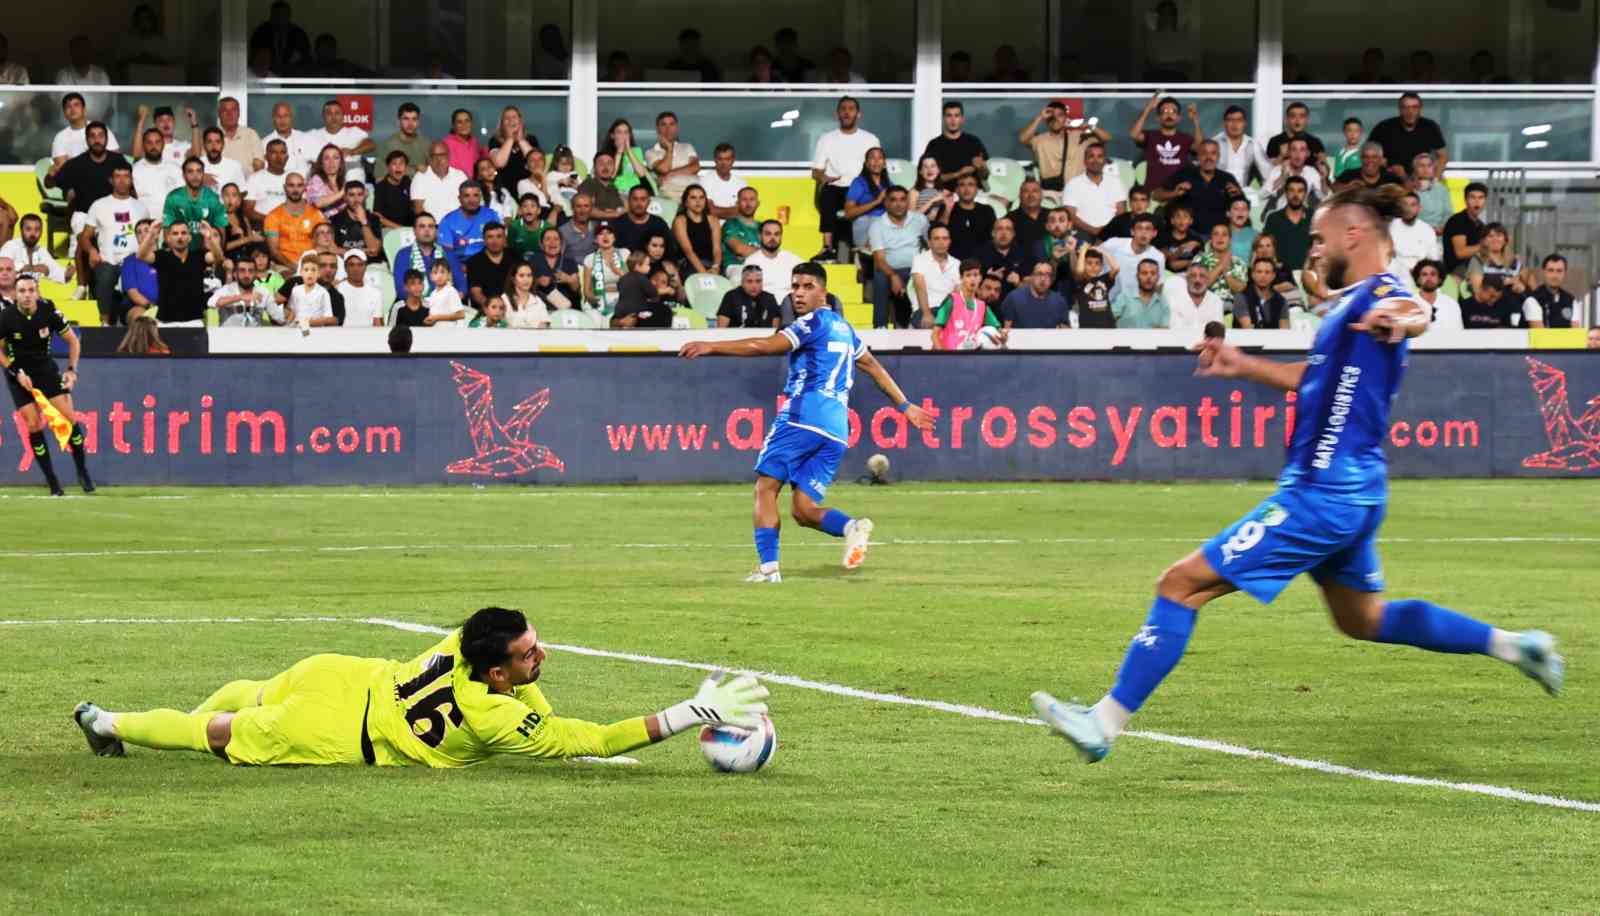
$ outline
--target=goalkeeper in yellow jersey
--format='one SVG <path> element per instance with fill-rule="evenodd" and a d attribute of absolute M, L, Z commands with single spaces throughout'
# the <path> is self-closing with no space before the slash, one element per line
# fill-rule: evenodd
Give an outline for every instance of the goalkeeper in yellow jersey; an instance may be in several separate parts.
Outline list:
<path fill-rule="evenodd" d="M 77 705 L 73 716 L 97 756 L 122 756 L 125 743 L 157 749 L 210 752 L 231 763 L 253 765 L 334 764 L 467 766 L 501 753 L 541 758 L 612 757 L 704 724 L 755 728 L 766 707 L 767 689 L 749 675 L 707 678 L 693 698 L 656 713 L 605 725 L 557 716 L 535 683 L 547 654 L 521 611 L 492 607 L 476 611 L 458 630 L 409 662 L 328 654 L 311 656 L 266 681 L 238 680 L 225 685 L 191 713 L 167 709 L 114 713 L 87 702 Z"/>

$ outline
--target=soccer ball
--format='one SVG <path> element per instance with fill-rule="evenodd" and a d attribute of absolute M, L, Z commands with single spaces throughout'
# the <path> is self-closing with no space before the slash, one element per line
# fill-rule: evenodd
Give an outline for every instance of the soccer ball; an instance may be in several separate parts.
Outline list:
<path fill-rule="evenodd" d="M 989 326 L 984 326 L 976 336 L 976 348 L 982 350 L 993 350 L 1003 348 L 1003 343 L 999 330 Z"/>
<path fill-rule="evenodd" d="M 753 731 L 726 726 L 704 726 L 700 733 L 700 748 L 712 768 L 720 772 L 750 773 L 761 769 L 771 762 L 777 747 L 777 739 L 775 729 L 769 717 L 762 715 L 759 727 Z"/>
<path fill-rule="evenodd" d="M 868 471 L 876 478 L 880 479 L 886 476 L 889 470 L 890 462 L 886 456 L 880 453 L 876 453 L 869 457 L 866 464 Z"/>

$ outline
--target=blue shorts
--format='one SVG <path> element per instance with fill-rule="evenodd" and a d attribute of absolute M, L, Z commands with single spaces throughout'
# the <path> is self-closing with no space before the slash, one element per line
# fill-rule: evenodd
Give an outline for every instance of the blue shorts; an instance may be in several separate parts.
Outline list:
<path fill-rule="evenodd" d="M 828 488 L 834 480 L 846 449 L 845 444 L 814 431 L 779 421 L 771 428 L 755 465 L 756 473 L 790 484 L 819 504 L 823 502 Z"/>
<path fill-rule="evenodd" d="M 1303 490 L 1280 490 L 1203 546 L 1204 555 L 1215 571 L 1230 583 L 1265 604 L 1274 600 L 1295 577 L 1308 571 L 1319 584 L 1333 582 L 1366 592 L 1384 591 L 1384 582 L 1376 544 L 1377 533 L 1386 512 L 1383 505 L 1359 505 L 1328 499 Z"/>

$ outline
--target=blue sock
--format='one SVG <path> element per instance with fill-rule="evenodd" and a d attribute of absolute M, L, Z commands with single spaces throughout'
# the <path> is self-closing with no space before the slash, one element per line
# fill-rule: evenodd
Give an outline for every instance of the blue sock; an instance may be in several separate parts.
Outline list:
<path fill-rule="evenodd" d="M 760 564 L 775 563 L 779 562 L 779 528 L 754 528 L 754 540 Z"/>
<path fill-rule="evenodd" d="M 1174 669 L 1181 658 L 1196 622 L 1197 612 L 1169 599 L 1158 596 L 1153 603 L 1145 624 L 1131 642 L 1114 686 L 1110 692 L 1111 697 L 1130 712 L 1136 712 L 1164 678 Z"/>
<path fill-rule="evenodd" d="M 837 509 L 828 509 L 824 515 L 820 524 L 821 530 L 834 537 L 843 537 L 846 525 L 852 520 L 849 516 Z"/>
<path fill-rule="evenodd" d="M 1492 629 L 1489 625 L 1422 600 L 1389 601 L 1385 606 L 1376 642 L 1408 645 L 1435 652 L 1463 654 L 1488 653 Z"/>

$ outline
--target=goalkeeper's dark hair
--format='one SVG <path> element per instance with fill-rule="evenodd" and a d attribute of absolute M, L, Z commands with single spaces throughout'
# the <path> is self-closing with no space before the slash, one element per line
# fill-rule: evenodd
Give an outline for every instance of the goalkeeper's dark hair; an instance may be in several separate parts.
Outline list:
<path fill-rule="evenodd" d="M 1367 212 L 1386 236 L 1390 221 L 1402 216 L 1404 201 L 1410 190 L 1403 184 L 1385 184 L 1374 188 L 1362 186 L 1335 193 L 1322 202 L 1321 209 L 1331 211 L 1344 207 L 1357 207 Z"/>
<path fill-rule="evenodd" d="M 518 610 L 487 606 L 477 611 L 462 624 L 460 641 L 462 655 L 469 665 L 474 678 L 479 678 L 491 668 L 508 661 L 510 643 L 524 634 L 529 629 L 526 617 Z"/>

